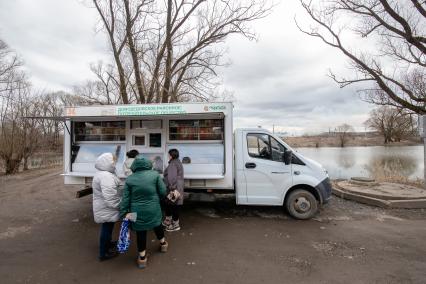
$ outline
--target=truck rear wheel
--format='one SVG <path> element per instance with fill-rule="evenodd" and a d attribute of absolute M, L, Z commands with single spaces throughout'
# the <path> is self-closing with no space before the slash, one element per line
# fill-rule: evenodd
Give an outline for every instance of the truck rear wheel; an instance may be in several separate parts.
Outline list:
<path fill-rule="evenodd" d="M 286 200 L 286 204 L 285 205 L 288 212 L 291 216 L 297 219 L 301 219 L 302 220 L 311 218 L 317 213 L 318 209 L 318 203 L 314 195 L 308 191 L 303 189 L 297 189 L 290 193 L 290 194 Z"/>

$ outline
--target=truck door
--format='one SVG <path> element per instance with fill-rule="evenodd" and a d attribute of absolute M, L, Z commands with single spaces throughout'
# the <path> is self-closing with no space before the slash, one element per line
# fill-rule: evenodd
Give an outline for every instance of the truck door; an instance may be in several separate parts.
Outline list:
<path fill-rule="evenodd" d="M 246 180 L 247 204 L 272 205 L 282 205 L 282 200 L 284 193 L 292 184 L 292 177 L 291 164 L 286 166 L 282 159 L 285 147 L 269 134 L 263 133 L 246 133 L 244 144 L 247 144 L 243 147 L 245 153 L 243 153 L 244 159 L 244 169 Z"/>

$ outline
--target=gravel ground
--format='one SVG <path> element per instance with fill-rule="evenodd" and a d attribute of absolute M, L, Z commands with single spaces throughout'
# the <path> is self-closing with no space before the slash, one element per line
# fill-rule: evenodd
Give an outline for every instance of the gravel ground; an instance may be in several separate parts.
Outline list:
<path fill-rule="evenodd" d="M 149 254 L 148 267 L 144 270 L 136 269 L 135 262 L 136 249 L 133 243 L 129 252 L 112 260 L 100 263 L 97 259 L 98 226 L 92 222 L 91 196 L 75 199 L 76 187 L 65 187 L 57 169 L 47 169 L 10 177 L 0 177 L 0 283 L 128 283 L 139 281 L 146 283 L 376 283 L 426 283 L 426 210 L 381 209 L 340 199 L 336 197 L 312 220 L 298 221 L 290 218 L 280 207 L 236 206 L 233 195 L 210 196 L 190 195 L 182 210 L 182 231 L 166 234 L 171 246 L 167 254 L 158 253 L 153 234 L 149 234 Z"/>

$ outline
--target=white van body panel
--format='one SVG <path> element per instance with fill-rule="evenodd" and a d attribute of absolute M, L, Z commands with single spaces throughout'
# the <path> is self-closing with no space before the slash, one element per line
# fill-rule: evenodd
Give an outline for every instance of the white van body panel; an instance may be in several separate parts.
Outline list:
<path fill-rule="evenodd" d="M 305 166 L 294 164 L 293 167 L 293 171 L 298 173 L 297 178 L 300 182 L 294 184 L 301 184 L 302 180 L 306 180 L 306 184 L 314 187 L 320 182 L 327 178 L 328 178 L 328 174 L 324 167 L 315 161 L 305 157 L 299 153 L 295 152 L 292 153 L 305 163 Z M 292 178 L 296 179 L 296 176 Z M 311 183 L 307 182 L 311 181 Z"/>
<path fill-rule="evenodd" d="M 247 196 L 246 179 L 243 162 L 243 147 L 236 145 L 242 145 L 243 131 L 234 131 L 234 168 L 236 199 L 236 204 L 247 204 Z"/>

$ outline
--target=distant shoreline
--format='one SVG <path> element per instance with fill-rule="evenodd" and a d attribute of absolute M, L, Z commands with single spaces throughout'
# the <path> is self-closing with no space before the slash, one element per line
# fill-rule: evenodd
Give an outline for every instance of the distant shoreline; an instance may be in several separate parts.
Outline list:
<path fill-rule="evenodd" d="M 383 146 L 414 146 L 423 145 L 421 138 L 417 137 L 410 137 L 405 139 L 398 142 L 392 142 L 385 145 L 383 137 L 376 135 L 351 135 L 347 140 L 344 147 L 360 147 Z M 338 147 L 340 147 L 340 140 L 338 136 L 332 135 L 318 135 L 316 136 L 285 137 L 281 137 L 284 141 L 292 147 L 297 148 L 305 147 L 306 148 Z"/>

